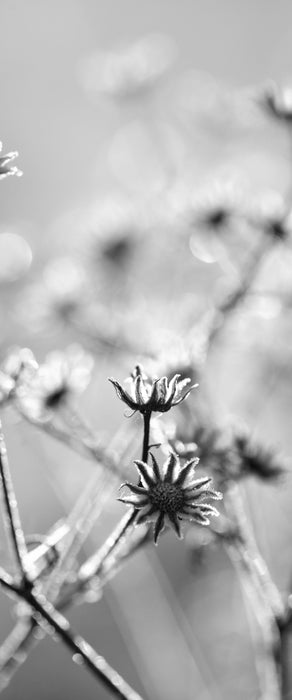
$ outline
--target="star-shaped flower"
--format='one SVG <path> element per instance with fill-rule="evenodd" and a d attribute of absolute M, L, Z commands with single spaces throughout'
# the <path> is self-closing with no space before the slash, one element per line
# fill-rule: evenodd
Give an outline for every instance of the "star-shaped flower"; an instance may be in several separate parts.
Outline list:
<path fill-rule="evenodd" d="M 222 493 L 210 489 L 212 479 L 206 476 L 198 479 L 194 479 L 194 469 L 198 462 L 198 458 L 193 458 L 182 466 L 178 457 L 174 453 L 170 454 L 161 471 L 154 456 L 151 452 L 152 466 L 137 459 L 135 463 L 139 473 L 141 486 L 127 482 L 122 485 L 128 487 L 133 495 L 123 496 L 118 499 L 137 510 L 136 525 L 154 521 L 154 541 L 156 545 L 159 536 L 167 523 L 175 530 L 178 537 L 182 538 L 180 520 L 191 520 L 203 525 L 209 525 L 211 515 L 219 516 L 219 511 L 205 500 L 218 500 L 222 499 Z"/>
<path fill-rule="evenodd" d="M 145 374 L 141 366 L 137 365 L 134 371 L 131 375 L 128 380 L 130 386 L 129 391 L 125 390 L 119 382 L 111 377 L 109 380 L 113 385 L 119 398 L 133 411 L 139 411 L 143 414 L 151 411 L 165 412 L 174 406 L 179 405 L 182 401 L 188 397 L 191 391 L 196 385 L 189 386 L 191 380 L 188 378 L 181 380 L 178 373 L 170 380 L 166 377 L 154 379 Z"/>

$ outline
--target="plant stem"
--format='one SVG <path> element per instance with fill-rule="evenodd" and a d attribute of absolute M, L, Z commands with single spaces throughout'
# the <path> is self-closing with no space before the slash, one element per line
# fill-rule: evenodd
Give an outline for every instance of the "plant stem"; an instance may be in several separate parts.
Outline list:
<path fill-rule="evenodd" d="M 32 591 L 25 594 L 25 599 L 32 607 L 39 619 L 39 615 L 61 639 L 67 647 L 73 654 L 73 660 L 82 665 L 86 666 L 93 674 L 97 678 L 111 691 L 114 696 L 123 700 L 142 700 L 140 695 L 133 690 L 115 670 L 113 670 L 103 657 L 96 653 L 94 649 L 80 636 L 73 632 L 67 619 L 54 608 L 46 599 L 43 595 L 38 596 Z M 46 632 L 48 630 L 45 624 Z"/>
<path fill-rule="evenodd" d="M 273 239 L 265 236 L 260 242 L 258 246 L 253 252 L 242 274 L 240 282 L 231 293 L 226 295 L 215 311 L 214 317 L 210 327 L 207 339 L 207 353 L 217 340 L 223 329 L 228 318 L 239 305 L 244 301 L 257 274 L 261 263 L 265 255 L 271 248 L 274 243 Z"/>
<path fill-rule="evenodd" d="M 26 564 L 27 551 L 24 534 L 22 527 L 12 480 L 7 456 L 7 452 L 0 422 L 0 475 L 5 511 L 5 524 L 7 528 L 8 538 L 20 572 L 25 580 L 28 576 L 28 572 Z"/>
<path fill-rule="evenodd" d="M 260 682 L 263 694 L 263 700 L 281 700 L 281 687 L 278 660 L 278 655 L 280 640 L 278 621 L 284 615 L 284 607 L 279 592 L 271 579 L 266 565 L 258 550 L 242 505 L 238 486 L 235 482 L 229 488 L 225 496 L 225 505 L 226 511 L 230 518 L 235 524 L 240 534 L 240 539 L 227 547 L 235 564 L 244 587 L 247 591 L 253 612 L 253 616 L 257 619 L 260 627 L 263 645 L 263 653 L 256 654 L 256 664 L 258 668 Z"/>
<path fill-rule="evenodd" d="M 73 653 L 73 660 L 89 669 L 98 680 L 112 692 L 113 696 L 123 700 L 142 700 L 141 696 L 132 689 L 124 680 L 107 662 L 103 657 L 96 653 L 94 649 L 79 635 L 76 635 L 71 628 L 67 619 L 55 609 L 53 605 L 47 600 L 43 594 L 39 595 L 32 589 L 22 585 L 16 585 L 11 577 L 4 571 L 0 568 L 0 585 L 10 593 L 15 594 L 33 608 L 33 618 L 35 618 L 38 625 L 44 626 L 46 633 L 57 634 L 61 639 L 69 650 Z"/>
<path fill-rule="evenodd" d="M 143 446 L 142 447 L 142 458 L 141 456 L 142 461 L 147 462 L 148 460 L 149 444 L 150 432 L 151 412 L 147 412 L 143 414 L 144 424 Z"/>
<path fill-rule="evenodd" d="M 33 418 L 27 414 L 16 404 L 17 411 L 23 419 L 45 433 L 67 446 L 72 450 L 91 460 L 100 463 L 110 471 L 119 477 L 124 476 L 126 471 L 112 455 L 108 451 L 101 443 L 93 431 L 89 432 L 81 438 L 59 427 L 53 422 L 43 422 Z"/>
<path fill-rule="evenodd" d="M 114 551 L 118 547 L 129 530 L 129 528 L 133 526 L 136 518 L 137 510 L 133 507 L 119 522 L 116 527 L 107 539 L 104 544 L 94 557 L 93 561 L 89 559 L 88 566 L 88 570 L 85 565 L 86 576 L 90 579 L 90 575 L 98 576 L 106 560 Z M 150 432 L 151 412 L 146 412 L 143 416 L 144 426 L 142 450 L 142 461 L 147 462 L 148 458 Z"/>
<path fill-rule="evenodd" d="M 41 640 L 40 636 L 35 633 L 39 626 L 34 617 L 26 616 L 22 616 L 7 639 L 0 648 L 0 690 L 8 685 L 12 678 L 19 668 L 26 660 L 29 653 Z M 87 564 L 87 562 L 81 568 L 77 579 L 74 583 L 69 585 L 67 591 L 60 593 L 55 605 L 59 611 L 65 611 L 67 608 L 84 600 L 84 595 L 88 590 L 88 584 L 96 580 L 100 591 L 105 587 L 109 579 L 113 578 L 127 559 L 135 553 L 138 548 L 149 542 L 149 531 L 140 535 L 138 541 L 129 543 L 128 549 L 121 556 L 108 558 L 105 567 L 100 577 L 92 575 L 88 577 L 84 568 Z"/>

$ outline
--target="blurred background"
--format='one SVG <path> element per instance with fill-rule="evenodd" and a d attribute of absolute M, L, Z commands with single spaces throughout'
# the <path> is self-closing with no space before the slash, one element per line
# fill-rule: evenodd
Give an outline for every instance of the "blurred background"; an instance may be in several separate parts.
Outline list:
<path fill-rule="evenodd" d="M 2 354 L 12 345 L 30 346 L 41 361 L 47 352 L 80 338 L 73 328 L 46 321 L 52 285 L 64 286 L 68 268 L 54 266 L 54 260 L 91 263 L 90 273 L 95 299 L 100 299 L 107 316 L 99 309 L 101 324 L 115 328 L 117 306 L 121 328 L 144 339 L 151 336 L 151 348 L 165 347 L 215 301 L 218 290 L 235 281 L 239 264 L 253 244 L 254 231 L 242 227 L 222 238 L 201 231 L 187 237 L 184 213 L 189 194 L 204 206 L 217 187 L 252 207 L 262 201 L 288 199 L 292 190 L 292 140 L 287 128 L 268 117 L 251 97 L 255 88 L 270 79 L 288 85 L 292 79 L 291 4 L 286 0 L 273 1 L 201 0 L 79 1 L 3 0 L 0 9 L 1 138 L 4 152 L 17 149 L 23 178 L 6 178 L 0 189 L 0 309 Z M 70 621 L 148 700 L 251 700 L 260 698 L 245 602 L 234 571 L 223 548 L 204 547 L 204 556 L 192 559 L 188 550 L 168 532 L 158 548 L 139 555 L 112 581 L 100 602 L 71 610 Z M 237 314 L 208 365 L 207 379 L 213 414 L 244 420 L 259 438 L 280 448 L 289 465 L 291 450 L 291 309 L 264 295 Z M 10 411 L 4 417 L 9 454 L 26 532 L 44 532 L 72 506 L 94 467 L 23 423 Z M 109 697 L 84 670 L 73 664 L 65 648 L 47 638 L 36 648 L 3 693 L 3 699 L 71 697 L 102 698 Z M 260 548 L 282 593 L 289 590 L 291 573 L 291 477 L 288 470 L 284 482 L 276 485 L 248 482 L 244 494 Z M 123 410 L 106 381 L 109 374 L 121 379 L 131 371 L 133 360 L 97 350 L 87 338 L 85 344 L 98 355 L 94 380 L 80 402 L 85 417 L 106 435 L 112 435 L 123 421 Z M 274 248 L 260 272 L 259 287 L 291 294 L 291 243 Z M 122 266 L 120 252 L 107 251 L 106 242 L 126 233 L 143 243 L 134 253 L 130 275 Z M 123 511 L 116 503 L 87 546 L 89 553 L 108 531 Z M 1 595 L 1 640 L 10 631 L 14 615 Z M 3 538 L 1 548 L 4 562 L 7 556 Z M 51 272 L 42 272 L 52 260 Z"/>

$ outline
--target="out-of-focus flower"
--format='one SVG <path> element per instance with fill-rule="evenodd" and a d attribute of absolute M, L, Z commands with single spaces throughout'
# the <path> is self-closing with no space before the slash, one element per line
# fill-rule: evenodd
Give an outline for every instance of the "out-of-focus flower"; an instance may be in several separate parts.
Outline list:
<path fill-rule="evenodd" d="M 189 206 L 186 210 L 186 216 L 190 225 L 218 232 L 224 231 L 230 224 L 233 217 L 239 214 L 242 204 L 242 195 L 232 181 L 223 182 L 215 181 L 203 190 L 190 197 Z"/>
<path fill-rule="evenodd" d="M 27 240 L 21 235 L 12 232 L 4 231 L 0 233 L 0 259 L 1 263 L 0 270 L 0 284 L 7 284 L 19 280 L 22 276 L 29 271 L 33 258 L 32 250 Z"/>
<path fill-rule="evenodd" d="M 267 114 L 279 120 L 283 120 L 288 122 L 292 120 L 292 84 L 281 86 L 271 80 L 267 85 L 260 89 L 256 96 L 258 104 L 264 109 Z"/>
<path fill-rule="evenodd" d="M 136 246 L 141 230 L 141 216 L 127 200 L 117 197 L 109 197 L 97 205 L 92 211 L 89 216 L 89 220 L 87 224 L 88 231 L 86 243 L 86 248 L 89 260 L 93 264 L 97 262 L 113 264 L 117 270 L 126 263 L 130 258 Z"/>
<path fill-rule="evenodd" d="M 195 386 L 189 386 L 191 380 L 188 378 L 180 380 L 180 374 L 175 375 L 170 381 L 165 377 L 154 379 L 145 374 L 141 366 L 137 365 L 134 371 L 128 379 L 129 387 L 129 391 L 125 390 L 119 382 L 112 378 L 108 378 L 116 390 L 117 395 L 131 410 L 141 412 L 142 414 L 149 413 L 153 411 L 164 412 L 169 411 L 172 407 L 180 404 L 183 400 L 187 398 L 192 390 Z"/>
<path fill-rule="evenodd" d="M 266 193 L 255 202 L 246 212 L 246 217 L 249 222 L 264 232 L 269 237 L 279 240 L 285 240 L 291 236 L 292 230 L 292 216 L 290 211 L 279 193 L 273 191 Z"/>
<path fill-rule="evenodd" d="M 195 440 L 198 446 L 198 454 L 200 458 L 200 463 L 203 468 L 210 470 L 214 478 L 216 484 L 222 489 L 232 480 L 237 480 L 245 476 L 242 470 L 241 461 L 233 441 L 232 436 L 230 431 L 212 427 L 198 426 L 195 432 Z"/>
<path fill-rule="evenodd" d="M 31 350 L 27 348 L 13 348 L 8 353 L 1 365 L 0 372 L 0 404 L 4 404 L 15 395 L 18 384 L 24 380 L 26 381 L 32 377 L 37 370 L 38 366 L 34 356 Z"/>
<path fill-rule="evenodd" d="M 241 474 L 246 476 L 251 475 L 255 476 L 261 479 L 270 481 L 278 479 L 284 474 L 285 470 L 283 462 L 277 454 L 276 450 L 271 447 L 264 446 L 256 442 L 251 436 L 247 430 L 236 430 L 234 437 L 234 443 L 240 459 L 241 467 Z"/>
<path fill-rule="evenodd" d="M 0 156 L 0 179 L 3 179 L 11 175 L 21 176 L 23 172 L 15 166 L 11 166 L 11 162 L 18 156 L 18 152 L 16 151 L 14 152 L 10 152 L 4 155 Z M 0 154 L 2 150 L 2 142 L 0 142 Z"/>
<path fill-rule="evenodd" d="M 177 98 L 179 112 L 178 116 L 188 122 L 195 121 L 212 133 L 219 134 L 224 139 L 241 130 L 250 128 L 258 119 L 257 111 L 251 98 L 251 91 L 249 87 L 238 89 L 219 82 L 210 74 L 195 70 L 190 70 L 183 75 L 178 85 Z"/>
<path fill-rule="evenodd" d="M 198 455 L 200 462 L 200 466 L 211 473 L 217 486 L 224 491 L 230 481 L 237 481 L 250 476 L 255 476 L 263 480 L 271 480 L 279 478 L 284 472 L 283 461 L 276 455 L 275 450 L 263 446 L 253 440 L 247 429 L 236 427 L 228 429 L 199 424 L 192 434 L 194 442 L 187 442 L 174 429 L 169 437 L 169 444 L 181 457 L 190 458 Z"/>
<path fill-rule="evenodd" d="M 121 99 L 131 98 L 144 92 L 148 92 L 158 82 L 168 69 L 173 61 L 175 50 L 173 41 L 169 37 L 157 34 L 144 37 L 126 46 L 102 53 L 96 53 L 84 62 L 83 69 L 83 83 L 88 92 L 92 94 L 101 92 L 111 97 Z"/>
<path fill-rule="evenodd" d="M 128 482 L 124 483 L 134 495 L 122 496 L 119 500 L 128 505 L 133 507 L 139 511 L 136 517 L 136 524 L 142 524 L 155 520 L 154 533 L 154 542 L 157 543 L 158 538 L 167 523 L 174 529 L 179 538 L 182 538 L 180 520 L 191 520 L 203 525 L 210 525 L 210 516 L 219 515 L 219 511 L 205 500 L 218 500 L 222 498 L 222 494 L 209 488 L 212 480 L 208 477 L 194 479 L 194 469 L 198 461 L 196 457 L 182 466 L 177 456 L 172 453 L 163 466 L 163 470 L 160 469 L 155 457 L 151 453 L 152 466 L 142 461 L 136 460 L 135 464 L 138 470 L 142 486 L 137 486 Z"/>
<path fill-rule="evenodd" d="M 62 257 L 50 262 L 45 268 L 42 274 L 42 279 L 28 287 L 21 300 L 18 306 L 18 311 L 20 316 L 25 313 L 25 321 L 33 326 L 37 326 L 38 331 L 40 326 L 48 326 L 57 322 L 66 323 L 78 310 L 87 300 L 88 294 L 88 285 L 85 271 L 81 264 L 74 260 L 68 257 Z"/>
<path fill-rule="evenodd" d="M 93 368 L 93 358 L 78 345 L 72 345 L 64 351 L 55 351 L 48 354 L 43 364 L 41 364 L 34 376 L 21 382 L 17 392 L 17 397 L 21 410 L 34 419 L 45 420 L 50 419 L 54 411 L 65 405 L 74 395 L 84 392 L 90 380 Z"/>
<path fill-rule="evenodd" d="M 182 380 L 189 378 L 193 385 L 198 381 L 200 370 L 200 365 L 203 358 L 201 343 L 194 343 L 192 338 L 189 342 L 180 336 L 166 331 L 159 339 L 159 348 L 156 353 L 156 357 L 152 362 L 148 362 L 147 366 L 151 369 L 151 374 L 157 376 L 165 375 L 170 376 L 178 374 Z"/>
<path fill-rule="evenodd" d="M 0 371 L 0 405 L 2 405 L 6 403 L 9 399 L 13 391 L 15 386 L 15 382 L 1 370 Z"/>

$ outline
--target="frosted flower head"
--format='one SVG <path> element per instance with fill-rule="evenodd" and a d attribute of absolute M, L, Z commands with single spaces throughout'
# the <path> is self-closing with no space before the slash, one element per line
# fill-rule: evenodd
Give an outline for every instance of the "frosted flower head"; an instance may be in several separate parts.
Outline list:
<path fill-rule="evenodd" d="M 154 411 L 162 413 L 168 411 L 174 406 L 179 405 L 182 401 L 188 397 L 191 391 L 197 385 L 189 386 L 191 380 L 188 378 L 181 380 L 179 374 L 174 375 L 170 381 L 165 377 L 154 379 L 145 374 L 141 365 L 137 365 L 134 371 L 128 379 L 129 390 L 124 389 L 122 385 L 115 379 L 108 378 L 115 388 L 118 397 L 133 411 L 138 411 L 143 414 Z"/>
<path fill-rule="evenodd" d="M 167 523 L 181 539 L 181 521 L 188 520 L 204 525 L 210 525 L 210 516 L 219 515 L 218 510 L 207 501 L 212 500 L 218 500 L 222 498 L 222 494 L 209 488 L 212 480 L 207 476 L 197 479 L 195 477 L 195 467 L 199 460 L 195 457 L 182 466 L 177 455 L 171 453 L 161 470 L 152 452 L 150 454 L 152 463 L 151 467 L 145 462 L 136 460 L 135 464 L 139 473 L 141 485 L 137 486 L 129 482 L 123 484 L 130 490 L 131 495 L 119 497 L 119 500 L 137 510 L 136 525 L 154 521 L 154 542 L 157 543 L 158 538 Z"/>
<path fill-rule="evenodd" d="M 43 364 L 40 365 L 34 377 L 29 381 L 22 382 L 17 393 L 17 397 L 22 410 L 34 419 L 48 420 L 53 415 L 54 411 L 58 409 L 76 394 L 82 393 L 86 389 L 91 377 L 93 366 L 93 358 L 80 347 L 76 345 L 68 347 L 65 351 L 54 351 L 48 354 Z"/>
<path fill-rule="evenodd" d="M 15 166 L 11 166 L 11 164 L 18 155 L 17 151 L 13 152 L 10 152 L 4 155 L 0 156 L 0 179 L 3 179 L 11 175 L 21 176 L 22 172 Z M 2 150 L 2 142 L 0 142 L 0 154 Z"/>

